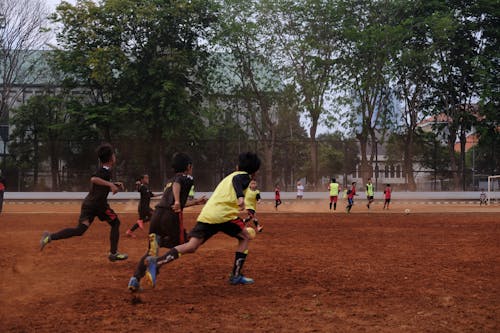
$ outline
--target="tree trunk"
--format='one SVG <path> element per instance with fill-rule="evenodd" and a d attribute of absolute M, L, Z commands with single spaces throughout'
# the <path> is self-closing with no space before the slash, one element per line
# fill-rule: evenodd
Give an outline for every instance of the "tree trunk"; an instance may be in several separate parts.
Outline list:
<path fill-rule="evenodd" d="M 52 191 L 56 191 L 59 190 L 59 160 L 57 156 L 57 144 L 53 141 L 49 142 L 50 160 L 51 175 L 52 183 L 51 187 Z"/>
<path fill-rule="evenodd" d="M 414 146 L 413 148 L 414 142 L 414 135 L 413 131 L 409 130 L 407 136 L 405 149 L 404 162 L 404 167 L 407 180 L 407 189 L 410 191 L 416 191 L 416 184 L 414 176 L 413 167 L 413 158 L 414 152 L 413 154 Z"/>

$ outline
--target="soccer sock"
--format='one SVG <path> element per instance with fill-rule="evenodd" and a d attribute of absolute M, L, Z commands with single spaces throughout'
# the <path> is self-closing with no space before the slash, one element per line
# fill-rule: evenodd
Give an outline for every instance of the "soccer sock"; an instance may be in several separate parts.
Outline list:
<path fill-rule="evenodd" d="M 111 227 L 109 239 L 110 239 L 110 252 L 111 254 L 115 254 L 117 253 L 119 237 L 119 232 L 120 220 L 117 218 L 110 222 L 109 223 Z"/>
<path fill-rule="evenodd" d="M 255 227 L 258 227 L 259 225 L 259 223 L 257 219 L 255 219 L 253 220 Z"/>
<path fill-rule="evenodd" d="M 338 204 L 334 203 L 334 210 L 336 210 L 336 205 Z"/>
<path fill-rule="evenodd" d="M 332 208 L 332 203 L 330 202 L 329 207 L 330 211 Z"/>
<path fill-rule="evenodd" d="M 180 254 L 176 248 L 173 248 L 170 250 L 165 254 L 157 258 L 157 266 L 159 267 L 172 261 L 179 258 L 181 254 Z"/>
<path fill-rule="evenodd" d="M 139 280 L 143 278 L 145 274 L 147 268 L 144 262 L 148 255 L 148 253 L 146 253 L 140 260 L 135 271 L 134 276 L 135 277 Z"/>
<path fill-rule="evenodd" d="M 84 234 L 88 228 L 85 224 L 79 223 L 77 227 L 75 228 L 67 228 L 59 231 L 50 235 L 50 239 L 52 240 L 56 240 L 68 238 L 75 236 L 80 236 Z"/>
<path fill-rule="evenodd" d="M 240 252 L 236 252 L 235 255 L 234 265 L 233 268 L 232 272 L 232 276 L 238 276 L 240 275 L 245 261 L 248 253 L 248 251 L 245 251 L 245 253 Z"/>
<path fill-rule="evenodd" d="M 139 228 L 139 226 L 136 222 L 130 229 L 131 232 L 132 230 L 132 232 Z"/>

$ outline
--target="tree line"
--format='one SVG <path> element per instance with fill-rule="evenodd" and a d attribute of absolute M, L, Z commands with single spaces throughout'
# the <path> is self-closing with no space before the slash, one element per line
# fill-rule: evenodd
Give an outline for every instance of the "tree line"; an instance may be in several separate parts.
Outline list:
<path fill-rule="evenodd" d="M 62 160 L 68 177 L 94 164 L 93 144 L 107 140 L 118 147 L 123 162 L 118 168 L 125 178 L 148 171 L 160 183 L 168 176 L 170 154 L 179 150 L 191 152 L 196 161 L 195 176 L 209 187 L 234 167 L 234 156 L 243 149 L 257 150 L 263 161 L 260 176 L 261 188 L 269 190 L 278 182 L 287 182 L 304 177 L 317 185 L 322 176 L 338 175 L 358 164 L 363 179 L 370 177 L 375 166 L 378 147 L 386 147 L 388 160 L 401 161 L 410 191 L 415 189 L 414 165 L 418 162 L 452 179 L 455 189 L 464 189 L 471 183 L 470 174 L 500 174 L 498 72 L 498 0 L 445 1 L 373 0 L 300 0 L 296 1 L 246 0 L 223 1 L 105 0 L 98 3 L 80 0 L 73 5 L 63 1 L 49 19 L 57 28 L 57 44 L 45 53 L 52 80 L 47 81 L 46 94 L 34 97 L 10 114 L 9 123 L 12 127 L 9 149 L 13 166 L 32 173 L 35 187 L 39 168 L 48 165 L 52 176 L 51 189 L 60 189 L 65 181 L 61 174 Z M 424 133 L 419 124 L 428 117 L 434 117 L 434 131 Z M 471 129 L 477 132 L 474 153 L 466 152 Z M 85 97 L 72 95 L 74 89 L 85 89 Z M 326 128 L 331 134 L 317 134 Z M 458 154 L 455 148 L 457 141 L 461 144 Z"/>

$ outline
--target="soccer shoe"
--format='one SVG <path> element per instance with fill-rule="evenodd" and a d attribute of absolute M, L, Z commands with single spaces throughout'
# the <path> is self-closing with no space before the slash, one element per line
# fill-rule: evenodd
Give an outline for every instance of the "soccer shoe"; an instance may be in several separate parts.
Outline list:
<path fill-rule="evenodd" d="M 249 284 L 253 284 L 254 282 L 254 280 L 250 278 L 248 278 L 242 275 L 237 275 L 239 276 L 231 276 L 229 280 L 229 283 L 232 285 L 244 284 L 243 285 Z"/>
<path fill-rule="evenodd" d="M 152 256 L 148 256 L 145 260 L 145 261 L 147 268 L 145 276 L 147 279 L 150 285 L 154 288 L 156 283 L 157 269 L 157 258 Z"/>
<path fill-rule="evenodd" d="M 136 277 L 131 277 L 128 284 L 128 289 L 132 292 L 136 292 L 141 290 L 139 281 L 138 280 Z"/>
<path fill-rule="evenodd" d="M 263 227 L 264 226 L 260 225 L 258 227 L 257 225 L 257 230 L 259 233 L 263 231 Z"/>
<path fill-rule="evenodd" d="M 42 237 L 40 241 L 40 251 L 42 251 L 47 244 L 51 242 L 50 233 L 48 231 L 44 231 L 46 232 L 43 232 Z"/>
<path fill-rule="evenodd" d="M 137 220 L 137 225 L 138 225 L 140 229 L 144 229 L 144 223 L 142 219 L 138 219 L 140 220 Z"/>
<path fill-rule="evenodd" d="M 126 235 L 133 238 L 136 238 L 136 236 L 129 228 L 126 232 Z"/>
<path fill-rule="evenodd" d="M 113 254 L 110 253 L 108 257 L 108 259 L 112 262 L 116 261 L 120 261 L 128 259 L 128 255 L 123 253 L 119 253 L 117 252 Z"/>

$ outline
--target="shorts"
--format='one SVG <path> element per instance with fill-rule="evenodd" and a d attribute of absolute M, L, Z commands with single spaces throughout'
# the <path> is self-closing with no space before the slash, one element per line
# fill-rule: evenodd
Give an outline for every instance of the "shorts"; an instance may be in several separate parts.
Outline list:
<path fill-rule="evenodd" d="M 330 196 L 330 202 L 337 203 L 338 199 L 338 196 Z"/>
<path fill-rule="evenodd" d="M 158 208 L 154 211 L 150 226 L 149 233 L 155 233 L 162 241 L 162 243 L 159 242 L 161 247 L 171 248 L 184 243 L 187 241 L 186 232 L 183 223 L 183 217 L 182 213 L 177 213 L 170 209 Z"/>
<path fill-rule="evenodd" d="M 213 236 L 219 232 L 223 232 L 229 236 L 239 239 L 243 239 L 239 235 L 242 231 L 245 226 L 244 222 L 241 218 L 237 218 L 228 222 L 213 224 L 198 221 L 192 230 L 189 232 L 188 237 L 189 238 L 193 237 L 201 239 L 205 242 Z"/>
<path fill-rule="evenodd" d="M 354 200 L 355 199 L 351 198 L 346 199 L 348 200 L 348 204 L 351 205 L 353 205 L 354 201 Z"/>
<path fill-rule="evenodd" d="M 82 222 L 88 221 L 90 225 L 97 216 L 101 221 L 105 221 L 109 223 L 117 219 L 117 214 L 107 205 L 103 207 L 97 207 L 85 204 L 82 204 L 81 211 L 79 219 L 79 223 L 84 223 Z"/>
<path fill-rule="evenodd" d="M 145 222 L 151 220 L 152 215 L 154 211 L 152 208 L 148 207 L 147 209 L 143 210 L 139 209 L 139 218 Z"/>
<path fill-rule="evenodd" d="M 373 200 L 374 198 L 374 196 L 367 196 L 368 201 L 369 200 Z"/>
<path fill-rule="evenodd" d="M 385 201 L 385 203 L 390 203 L 391 199 L 390 198 L 386 198 Z"/>

